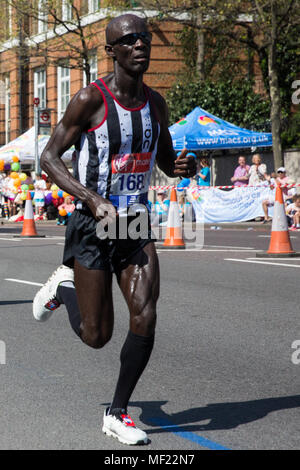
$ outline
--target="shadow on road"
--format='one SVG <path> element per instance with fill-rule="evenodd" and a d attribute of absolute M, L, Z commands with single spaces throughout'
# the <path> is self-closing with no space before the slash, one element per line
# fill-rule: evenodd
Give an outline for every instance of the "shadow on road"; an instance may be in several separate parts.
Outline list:
<path fill-rule="evenodd" d="M 287 409 L 296 408 L 300 407 L 300 395 L 293 396 L 272 398 L 242 402 L 224 403 L 209 404 L 205 407 L 193 408 L 172 414 L 168 414 L 163 411 L 162 407 L 168 401 L 130 402 L 130 406 L 138 407 L 142 409 L 140 420 L 147 425 L 163 426 L 163 429 L 157 429 L 147 430 L 147 433 L 151 433 L 174 432 L 174 426 L 179 426 L 184 427 L 184 431 L 194 432 L 201 431 L 232 429 L 244 424 L 258 420 L 263 418 L 272 412 Z M 209 420 L 208 424 L 201 424 L 201 421 L 206 421 Z"/>

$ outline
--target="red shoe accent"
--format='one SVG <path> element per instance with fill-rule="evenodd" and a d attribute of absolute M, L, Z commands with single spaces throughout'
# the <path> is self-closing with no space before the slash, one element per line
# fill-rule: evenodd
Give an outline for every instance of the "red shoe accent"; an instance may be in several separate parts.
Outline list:
<path fill-rule="evenodd" d="M 60 303 L 55 299 L 54 299 L 50 301 L 44 306 L 49 310 L 54 311 L 56 309 L 60 306 Z"/>
<path fill-rule="evenodd" d="M 121 414 L 121 417 L 125 425 L 129 427 L 136 427 L 135 424 L 130 416 L 128 415 Z"/>

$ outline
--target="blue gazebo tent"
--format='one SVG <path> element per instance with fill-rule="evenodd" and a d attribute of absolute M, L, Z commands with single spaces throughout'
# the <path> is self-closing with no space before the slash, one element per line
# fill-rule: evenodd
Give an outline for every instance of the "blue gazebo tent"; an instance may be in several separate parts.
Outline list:
<path fill-rule="evenodd" d="M 181 150 L 184 148 L 191 150 L 210 150 L 223 149 L 272 146 L 272 134 L 268 133 L 252 131 L 238 127 L 213 115 L 199 107 L 197 107 L 184 118 L 171 126 L 169 128 L 175 150 Z"/>

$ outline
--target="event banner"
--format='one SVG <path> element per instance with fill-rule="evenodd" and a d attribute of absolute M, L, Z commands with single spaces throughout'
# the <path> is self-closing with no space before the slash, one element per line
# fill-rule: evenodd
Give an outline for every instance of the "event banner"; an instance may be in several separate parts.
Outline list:
<path fill-rule="evenodd" d="M 246 186 L 227 191 L 215 188 L 211 188 L 203 190 L 195 188 L 188 189 L 188 198 L 192 201 L 196 216 L 196 223 L 202 223 L 240 222 L 251 220 L 264 215 L 262 207 L 262 201 L 266 199 L 274 200 L 275 196 L 275 190 L 268 187 L 252 187 Z M 271 209 L 269 214 L 272 215 Z"/>

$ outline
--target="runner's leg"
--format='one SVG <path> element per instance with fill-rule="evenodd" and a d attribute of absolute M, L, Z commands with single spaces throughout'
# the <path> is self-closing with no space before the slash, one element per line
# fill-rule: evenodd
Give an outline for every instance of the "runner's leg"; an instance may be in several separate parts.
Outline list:
<path fill-rule="evenodd" d="M 114 316 L 112 296 L 112 275 L 109 271 L 99 270 L 90 270 L 81 265 L 75 260 L 74 267 L 74 275 L 75 289 L 59 286 L 59 297 L 66 306 L 68 312 L 71 325 L 74 330 L 80 337 L 84 343 L 94 348 L 101 348 L 109 341 L 112 335 L 114 320 Z"/>
<path fill-rule="evenodd" d="M 130 316 L 130 328 L 120 355 L 121 365 L 120 373 L 113 401 L 111 407 L 111 411 L 121 409 L 127 409 L 128 402 L 135 387 L 149 360 L 153 348 L 155 327 L 156 323 L 156 305 L 159 294 L 159 265 L 154 243 L 149 243 L 132 258 L 131 264 L 119 273 L 118 278 L 119 285 L 129 308 Z"/>

